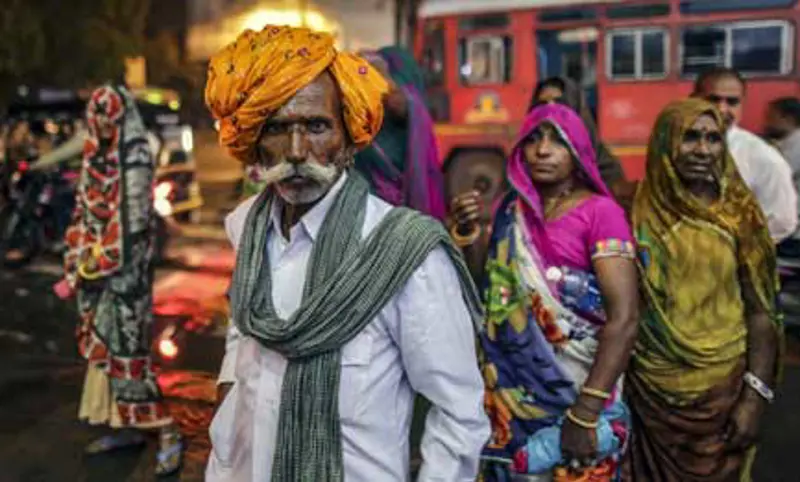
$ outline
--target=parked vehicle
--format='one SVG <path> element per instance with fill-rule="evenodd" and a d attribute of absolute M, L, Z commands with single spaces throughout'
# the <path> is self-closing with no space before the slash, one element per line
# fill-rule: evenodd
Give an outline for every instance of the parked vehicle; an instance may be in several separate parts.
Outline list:
<path fill-rule="evenodd" d="M 181 118 L 179 96 L 175 91 L 156 88 L 145 88 L 132 91 L 149 136 L 150 144 L 156 164 L 156 184 L 169 181 L 173 186 L 171 198 L 171 215 L 177 224 L 199 221 L 199 208 L 204 204 L 196 176 L 196 165 L 194 161 L 194 141 L 192 127 Z M 76 91 L 52 89 L 21 89 L 9 107 L 8 114 L 11 119 L 24 119 L 56 126 L 65 123 L 82 124 L 86 103 L 90 91 Z"/>
<path fill-rule="evenodd" d="M 26 265 L 42 252 L 60 254 L 63 249 L 63 237 L 70 220 L 74 204 L 74 188 L 77 173 L 66 169 L 58 169 L 50 171 L 31 170 L 29 161 L 20 161 L 15 163 L 15 171 L 10 175 L 6 189 L 7 197 L 0 210 L 0 261 L 6 268 L 18 268 Z"/>
<path fill-rule="evenodd" d="M 158 213 L 155 262 L 163 261 L 169 238 L 173 235 L 180 233 L 182 224 L 197 222 L 203 201 L 196 177 L 196 167 L 193 156 L 194 144 L 192 128 L 180 118 L 180 100 L 176 92 L 163 89 L 148 88 L 132 91 L 148 133 L 148 138 L 156 165 L 154 192 L 154 209 Z M 88 92 L 48 89 L 31 90 L 20 89 L 18 97 L 12 102 L 8 113 L 11 120 L 24 120 L 43 125 L 43 135 L 51 137 L 55 145 L 74 133 L 82 123 Z M 9 174 L 15 172 L 14 163 L 5 162 L 2 167 L 2 190 L 7 190 Z M 71 168 L 80 169 L 80 156 L 77 150 L 74 158 L 67 162 Z M 19 200 L 7 212 L 31 208 L 21 205 Z M 22 233 L 12 233 L 20 227 L 12 229 L 8 236 L 26 236 Z M 32 193 L 16 195 L 21 199 L 36 195 Z M 30 205 L 34 202 L 31 198 L 24 202 Z M 7 223 L 0 218 L 0 228 Z M 34 156 L 29 160 L 30 164 L 36 161 Z"/>
<path fill-rule="evenodd" d="M 12 175 L 8 190 L 9 196 L 0 209 L 0 262 L 7 268 L 13 269 L 24 267 L 35 259 L 42 252 L 61 255 L 64 247 L 63 240 L 74 206 L 74 190 L 80 172 L 63 168 L 41 171 L 32 169 L 27 161 L 17 162 L 17 171 Z M 164 260 L 169 238 L 176 228 L 170 214 L 173 206 L 171 192 L 173 184 L 169 181 L 163 181 L 154 186 L 154 210 L 156 214 L 154 262 L 159 263 Z"/>
<path fill-rule="evenodd" d="M 668 101 L 689 95 L 698 72 L 716 65 L 735 68 L 749 79 L 742 126 L 760 133 L 764 110 L 768 102 L 776 97 L 800 95 L 797 73 L 798 51 L 797 31 L 800 24 L 800 1 L 783 0 L 472 0 L 468 5 L 448 0 L 426 0 L 420 7 L 414 49 L 427 73 L 427 96 L 437 133 L 449 194 L 472 188 L 478 181 L 491 183 L 490 192 L 502 191 L 504 159 L 513 144 L 537 82 L 552 76 L 567 76 L 583 87 L 587 103 L 596 115 L 601 136 L 620 159 L 629 179 L 642 178 L 646 143 L 656 116 Z"/>

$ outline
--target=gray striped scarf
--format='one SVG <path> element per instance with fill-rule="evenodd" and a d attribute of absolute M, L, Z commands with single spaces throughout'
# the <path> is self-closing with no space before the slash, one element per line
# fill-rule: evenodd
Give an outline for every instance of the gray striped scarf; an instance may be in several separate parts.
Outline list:
<path fill-rule="evenodd" d="M 231 294 L 232 315 L 237 326 L 243 334 L 257 339 L 263 346 L 283 354 L 289 361 L 282 387 L 279 424 L 272 478 L 276 482 L 341 482 L 344 477 L 338 402 L 340 371 L 340 349 L 367 325 L 397 293 L 435 247 L 442 246 L 450 256 L 460 277 L 463 294 L 478 330 L 482 314 L 479 297 L 460 252 L 438 221 L 406 208 L 394 208 L 365 241 L 361 240 L 368 190 L 368 183 L 356 172 L 350 172 L 348 179 L 326 216 L 312 251 L 301 306 L 288 320 L 281 319 L 273 307 L 270 260 L 264 255 L 272 200 L 267 191 L 262 195 L 248 215 L 238 253 Z"/>

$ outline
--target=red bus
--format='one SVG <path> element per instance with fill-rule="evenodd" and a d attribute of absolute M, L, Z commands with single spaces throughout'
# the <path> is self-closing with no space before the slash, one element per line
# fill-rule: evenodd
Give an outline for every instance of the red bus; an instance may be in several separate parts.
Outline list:
<path fill-rule="evenodd" d="M 537 81 L 558 74 L 579 82 L 598 122 L 601 137 L 621 160 L 628 176 L 635 180 L 643 175 L 645 146 L 656 115 L 668 101 L 689 95 L 696 73 L 715 65 L 736 68 L 749 79 L 742 126 L 759 133 L 766 103 L 779 96 L 799 95 L 797 32 L 800 9 L 797 0 L 575 0 L 426 0 L 420 10 L 414 50 L 427 73 L 429 103 L 436 127 L 450 194 L 480 186 L 488 198 L 502 188 L 504 159 L 515 137 Z"/>

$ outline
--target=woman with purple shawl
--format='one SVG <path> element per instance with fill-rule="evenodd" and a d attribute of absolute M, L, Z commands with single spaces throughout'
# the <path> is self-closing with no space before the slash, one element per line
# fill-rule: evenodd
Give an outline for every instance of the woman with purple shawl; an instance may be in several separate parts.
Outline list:
<path fill-rule="evenodd" d="M 618 463 L 626 445 L 629 412 L 620 398 L 621 379 L 636 336 L 638 295 L 633 238 L 623 210 L 617 205 L 599 175 L 591 138 L 578 113 L 563 105 L 553 104 L 534 107 L 527 117 L 508 164 L 507 174 L 511 189 L 494 214 L 488 258 L 481 273 L 487 311 L 486 328 L 480 336 L 482 370 L 486 384 L 485 406 L 493 425 L 493 434 L 485 449 L 482 481 L 616 481 L 619 476 Z M 453 234 L 467 252 L 471 247 L 481 210 L 474 192 L 455 199 L 453 208 L 458 224 Z"/>
<path fill-rule="evenodd" d="M 369 180 L 375 194 L 391 204 L 410 207 L 444 221 L 446 207 L 444 202 L 442 174 L 440 170 L 437 146 L 432 121 L 423 98 L 424 86 L 423 74 L 410 53 L 399 47 L 386 47 L 378 51 L 362 54 L 394 84 L 392 93 L 386 98 L 387 114 L 382 129 L 370 145 L 356 156 L 356 169 Z"/>

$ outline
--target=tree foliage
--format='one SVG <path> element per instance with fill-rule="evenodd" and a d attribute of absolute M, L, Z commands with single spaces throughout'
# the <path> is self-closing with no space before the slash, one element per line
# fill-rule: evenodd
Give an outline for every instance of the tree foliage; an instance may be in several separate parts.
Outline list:
<path fill-rule="evenodd" d="M 17 84 L 26 83 L 73 88 L 82 87 L 121 76 L 124 72 L 124 59 L 129 56 L 141 55 L 144 50 L 144 32 L 150 0 L 5 0 L 0 11 L 0 64 L 0 89 L 8 96 L 8 90 Z"/>

